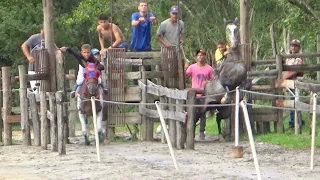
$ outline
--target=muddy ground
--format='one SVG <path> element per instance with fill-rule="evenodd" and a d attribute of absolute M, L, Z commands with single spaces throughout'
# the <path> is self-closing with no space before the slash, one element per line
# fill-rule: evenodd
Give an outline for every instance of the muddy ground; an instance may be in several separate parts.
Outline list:
<path fill-rule="evenodd" d="M 25 147 L 21 145 L 5 146 L 0 146 L 0 179 L 12 180 L 21 179 L 25 180 L 48 179 L 176 179 L 194 179 L 198 180 L 207 179 L 257 179 L 254 163 L 249 145 L 246 141 L 241 143 L 245 150 L 244 158 L 235 159 L 231 157 L 232 142 L 220 142 L 216 136 L 207 137 L 208 141 L 197 141 L 195 145 L 195 150 L 174 150 L 178 165 L 179 171 L 175 170 L 171 156 L 167 145 L 156 142 L 112 142 L 109 144 L 101 146 L 101 163 L 97 162 L 96 149 L 94 143 L 93 137 L 91 137 L 92 145 L 88 146 L 84 145 L 82 136 L 78 136 L 70 139 L 72 144 L 67 145 L 67 155 L 59 156 L 57 152 L 52 152 L 49 150 L 41 150 L 41 147 Z M 310 165 L 310 149 L 296 150 L 287 150 L 278 146 L 265 144 L 256 142 L 256 146 L 262 179 L 320 179 L 320 148 L 316 149 L 315 164 L 315 169 L 311 171 L 309 167 Z M 16 142 L 17 144 L 21 143 L 18 138 Z"/>

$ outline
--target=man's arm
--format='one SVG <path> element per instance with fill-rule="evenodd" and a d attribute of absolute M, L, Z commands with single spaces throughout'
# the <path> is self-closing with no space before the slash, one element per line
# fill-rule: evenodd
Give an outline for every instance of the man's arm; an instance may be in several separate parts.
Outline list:
<path fill-rule="evenodd" d="M 98 37 L 100 45 L 100 50 L 103 50 L 104 48 L 104 38 L 101 33 L 101 30 L 98 25 L 96 30 L 98 34 Z"/>
<path fill-rule="evenodd" d="M 296 77 L 298 73 L 297 71 L 289 71 L 285 72 L 285 74 L 283 75 L 283 79 L 291 79 Z"/>
<path fill-rule="evenodd" d="M 156 38 L 162 45 L 166 47 L 171 46 L 171 44 L 165 41 L 163 37 L 163 36 L 165 33 L 165 27 L 163 26 L 166 26 L 162 23 L 161 23 L 157 31 L 157 34 Z"/>
<path fill-rule="evenodd" d="M 36 40 L 37 40 L 36 36 L 38 35 L 34 35 L 30 36 L 21 46 L 21 49 L 24 55 L 28 60 L 31 63 L 35 62 L 35 58 L 31 56 L 30 51 L 29 47 L 30 48 L 31 48 L 35 46 L 36 44 Z"/>
<path fill-rule="evenodd" d="M 179 33 L 179 40 L 180 42 L 178 43 L 183 44 L 184 40 L 184 22 L 180 20 L 179 23 L 181 27 L 181 29 Z"/>
<path fill-rule="evenodd" d="M 79 51 L 76 51 L 71 48 L 67 47 L 61 47 L 60 50 L 64 52 L 67 52 L 73 55 L 82 67 L 85 67 L 85 65 L 83 61 L 83 57 L 81 55 Z"/>
<path fill-rule="evenodd" d="M 133 14 L 132 15 L 131 20 L 131 24 L 134 28 L 136 26 L 141 22 L 143 22 L 147 20 L 143 17 L 142 16 L 141 18 L 139 13 L 135 13 Z"/>
<path fill-rule="evenodd" d="M 157 37 L 156 37 L 159 42 L 160 40 L 160 42 L 163 46 L 167 47 L 171 46 L 171 44 L 165 41 L 161 35 L 157 35 Z"/>
<path fill-rule="evenodd" d="M 120 44 L 122 39 L 121 40 L 120 31 L 119 27 L 114 24 L 112 24 L 112 29 L 115 39 L 116 40 L 112 43 L 111 48 L 115 48 Z"/>
<path fill-rule="evenodd" d="M 21 45 L 21 49 L 24 55 L 28 60 L 31 64 L 32 63 L 36 61 L 35 60 L 31 55 L 29 51 L 29 49 L 27 45 L 26 46 L 26 42 L 25 42 Z"/>

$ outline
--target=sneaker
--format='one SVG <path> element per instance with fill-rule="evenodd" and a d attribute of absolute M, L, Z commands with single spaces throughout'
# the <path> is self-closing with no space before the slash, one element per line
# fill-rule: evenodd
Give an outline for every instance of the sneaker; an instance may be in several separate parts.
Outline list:
<path fill-rule="evenodd" d="M 72 91 L 70 94 L 71 98 L 75 98 L 75 91 Z"/>

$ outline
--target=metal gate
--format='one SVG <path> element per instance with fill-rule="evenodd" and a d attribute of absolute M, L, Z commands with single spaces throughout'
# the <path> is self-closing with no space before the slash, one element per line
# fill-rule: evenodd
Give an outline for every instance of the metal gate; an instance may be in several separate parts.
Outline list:
<path fill-rule="evenodd" d="M 124 48 L 113 48 L 107 50 L 107 55 L 105 63 L 107 67 L 106 69 L 107 81 L 106 85 L 108 89 L 108 98 L 110 101 L 119 102 L 125 102 L 125 89 L 126 85 L 125 78 L 125 64 L 126 52 Z M 108 104 L 108 126 L 111 127 L 120 126 L 124 126 L 125 124 L 125 115 L 126 109 L 125 105 L 121 104 Z"/>

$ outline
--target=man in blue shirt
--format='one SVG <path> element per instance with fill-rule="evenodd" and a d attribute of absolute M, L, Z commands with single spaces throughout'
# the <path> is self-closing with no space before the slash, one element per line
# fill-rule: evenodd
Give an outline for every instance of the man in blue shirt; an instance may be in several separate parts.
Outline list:
<path fill-rule="evenodd" d="M 145 0 L 141 0 L 139 3 L 138 8 L 139 12 L 133 13 L 131 19 L 132 26 L 133 28 L 132 39 L 130 45 L 131 50 L 134 51 L 150 51 L 151 49 L 151 23 L 155 23 L 156 19 L 153 14 L 148 12 L 148 6 L 146 1 Z"/>

